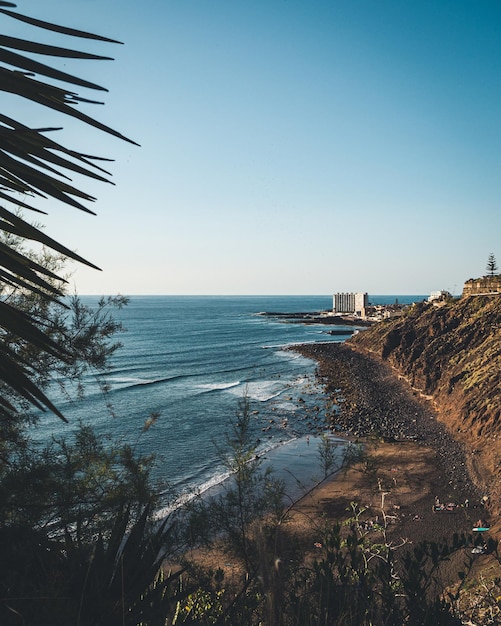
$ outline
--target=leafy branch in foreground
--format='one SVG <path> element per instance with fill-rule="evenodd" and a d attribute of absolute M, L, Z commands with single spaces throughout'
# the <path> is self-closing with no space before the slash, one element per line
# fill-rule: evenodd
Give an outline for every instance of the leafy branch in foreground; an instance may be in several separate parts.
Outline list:
<path fill-rule="evenodd" d="M 127 506 L 135 520 L 137 511 L 156 502 L 156 494 L 151 478 L 151 471 L 154 459 L 152 455 L 138 455 L 132 446 L 96 434 L 91 427 L 80 424 L 72 438 L 56 438 L 42 448 L 34 442 L 28 442 L 24 448 L 11 454 L 8 464 L 0 465 L 0 527 L 28 525 L 35 528 L 44 529 L 50 534 L 56 531 L 78 536 L 79 541 L 92 540 L 99 533 L 105 536 L 119 510 Z"/>
<path fill-rule="evenodd" d="M 65 626 L 69 624 L 119 626 L 145 624 L 152 626 L 164 626 L 168 615 L 174 613 L 176 605 L 188 593 L 178 584 L 182 571 L 164 574 L 160 566 L 170 545 L 173 532 L 173 524 L 168 518 L 156 526 L 151 524 L 149 507 L 145 507 L 140 515 L 132 524 L 129 509 L 119 510 L 110 528 L 110 534 L 106 539 L 99 535 L 92 544 L 77 542 L 73 536 L 49 537 L 43 532 L 25 527 L 8 527 L 0 530 L 0 545 L 3 561 L 0 577 L 0 622 L 6 626 L 22 624 Z"/>
<path fill-rule="evenodd" d="M 230 477 L 223 483 L 220 493 L 205 500 L 201 498 L 190 505 L 190 523 L 189 528 L 196 540 L 216 541 L 224 537 L 223 544 L 229 553 L 233 554 L 241 563 L 248 574 L 256 570 L 260 556 L 259 545 L 261 538 L 256 536 L 254 525 L 256 520 L 260 520 L 261 530 L 266 531 L 276 526 L 281 518 L 283 510 L 284 486 L 283 481 L 275 477 L 270 467 L 264 469 L 262 460 L 256 453 L 256 448 L 251 436 L 250 429 L 251 411 L 249 397 L 245 395 L 239 402 L 235 423 L 231 424 L 229 432 L 226 437 L 226 450 L 218 448 L 221 459 Z"/>
<path fill-rule="evenodd" d="M 95 266 L 21 217 L 17 212 L 18 207 L 43 213 L 29 199 L 52 199 L 90 213 L 85 203 L 94 201 L 95 197 L 71 184 L 71 175 L 75 174 L 98 181 L 110 183 L 110 173 L 99 164 L 108 159 L 85 154 L 48 138 L 50 132 L 62 129 L 53 127 L 37 128 L 0 113 L 0 198 L 13 210 L 0 205 L 0 230 L 5 235 L 0 244 L 0 282 L 3 292 L 20 290 L 63 305 L 60 300 L 64 278 L 8 242 L 8 236 L 35 243 L 65 257 L 90 266 Z M 73 91 L 77 87 L 103 92 L 107 89 L 24 54 L 47 57 L 64 62 L 65 59 L 105 60 L 109 57 L 0 34 L 0 90 L 15 95 L 56 112 L 58 116 L 67 116 L 130 143 L 134 142 L 80 110 L 77 105 L 97 102 Z M 9 400 L 7 391 L 41 409 L 47 408 L 62 418 L 61 414 L 32 378 L 29 359 L 10 348 L 7 339 L 13 336 L 58 361 L 69 363 L 72 357 L 64 342 L 47 332 L 38 318 L 2 298 L 0 302 L 0 379 L 3 383 L 0 393 L 0 416 L 8 418 L 16 414 L 16 406 Z M 104 43 L 120 43 L 115 40 L 29 17 L 12 10 L 17 5 L 0 0 L 0 15 L 26 24 L 31 27 L 78 39 Z M 68 87 L 57 87 L 53 81 L 64 83 Z"/>

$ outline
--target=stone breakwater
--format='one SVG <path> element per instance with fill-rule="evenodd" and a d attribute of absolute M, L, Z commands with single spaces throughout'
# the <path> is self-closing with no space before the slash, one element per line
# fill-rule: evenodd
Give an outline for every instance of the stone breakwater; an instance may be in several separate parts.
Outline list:
<path fill-rule="evenodd" d="M 375 435 L 390 440 L 413 440 L 434 450 L 444 479 L 459 497 L 475 497 L 479 495 L 468 473 L 463 446 L 452 437 L 443 424 L 438 421 L 436 412 L 430 402 L 420 396 L 385 363 L 368 355 L 356 351 L 343 343 L 326 343 L 295 346 L 291 349 L 318 362 L 317 377 L 334 403 L 340 408 L 331 419 L 333 427 L 340 430 L 350 437 L 362 438 Z"/>

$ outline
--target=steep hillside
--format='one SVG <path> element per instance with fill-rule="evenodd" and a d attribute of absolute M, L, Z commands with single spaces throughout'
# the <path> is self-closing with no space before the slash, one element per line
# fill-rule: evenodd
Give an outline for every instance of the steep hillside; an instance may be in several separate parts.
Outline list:
<path fill-rule="evenodd" d="M 438 306 L 423 303 L 413 307 L 406 316 L 382 322 L 352 337 L 348 343 L 357 350 L 372 352 L 388 362 L 416 389 L 433 400 L 441 421 L 446 425 L 454 438 L 467 445 L 469 468 L 474 479 L 491 497 L 493 508 L 501 512 L 501 295 L 486 296 L 472 296 Z"/>

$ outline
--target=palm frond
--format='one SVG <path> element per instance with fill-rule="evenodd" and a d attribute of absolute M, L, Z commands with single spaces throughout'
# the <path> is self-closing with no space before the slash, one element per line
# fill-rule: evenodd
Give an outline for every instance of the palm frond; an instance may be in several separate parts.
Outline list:
<path fill-rule="evenodd" d="M 110 159 L 84 154 L 47 137 L 47 132 L 61 129 L 51 126 L 36 128 L 0 113 L 0 198 L 7 206 L 0 206 L 0 231 L 5 232 L 7 243 L 0 244 L 0 285 L 3 290 L 22 290 L 59 303 L 64 279 L 35 262 L 28 253 L 15 251 L 8 243 L 8 235 L 41 244 L 58 253 L 94 268 L 98 268 L 16 214 L 18 207 L 43 213 L 25 197 L 41 200 L 51 199 L 92 214 L 87 205 L 97 199 L 71 182 L 73 174 L 110 184 L 110 173 L 97 164 Z M 66 72 L 48 62 L 42 62 L 28 55 L 42 55 L 47 59 L 111 60 L 112 57 L 0 34 L 0 91 L 16 95 L 55 112 L 62 117 L 67 116 L 124 141 L 137 145 L 134 141 L 80 110 L 79 105 L 98 102 L 75 92 L 76 87 L 102 92 L 108 91 L 98 84 Z M 20 345 L 31 346 L 63 361 L 71 358 L 64 347 L 54 342 L 40 326 L 38 322 L 0 299 L 0 380 L 11 393 L 27 400 L 37 408 L 49 409 L 62 418 L 61 414 L 32 380 L 29 363 L 25 363 L 19 350 L 13 351 L 7 342 L 14 338 Z M 34 18 L 13 11 L 16 4 L 0 0 L 0 14 L 34 27 L 78 39 L 118 44 L 116 40 Z M 0 413 L 14 411 L 13 404 L 0 392 Z"/>

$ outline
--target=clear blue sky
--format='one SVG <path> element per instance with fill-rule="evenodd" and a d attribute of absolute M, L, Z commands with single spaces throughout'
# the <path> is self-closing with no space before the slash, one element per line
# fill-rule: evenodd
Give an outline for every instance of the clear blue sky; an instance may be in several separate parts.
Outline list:
<path fill-rule="evenodd" d="M 484 274 L 489 252 L 493 252 L 501 266 L 501 7 L 499 0 L 450 0 L 409 2 L 401 0 L 153 0 L 146 2 L 127 0 L 18 0 L 20 12 L 120 39 L 125 46 L 102 46 L 82 41 L 76 47 L 110 54 L 116 61 L 68 63 L 65 67 L 109 87 L 105 107 L 85 106 L 84 110 L 142 144 L 140 149 L 69 122 L 59 136 L 76 149 L 114 158 L 111 169 L 116 186 L 83 182 L 83 187 L 98 197 L 95 217 L 47 201 L 46 231 L 101 267 L 103 272 L 77 268 L 71 281 L 79 293 L 107 294 L 327 294 L 339 291 L 367 291 L 371 294 L 425 293 L 442 288 L 459 294 L 464 280 Z M 38 125 L 60 125 L 61 120 L 49 110 L 32 113 Z M 2 16 L 2 32 L 38 35 Z M 44 41 L 68 42 L 44 34 Z M 29 108 L 16 103 L 19 117 Z"/>

